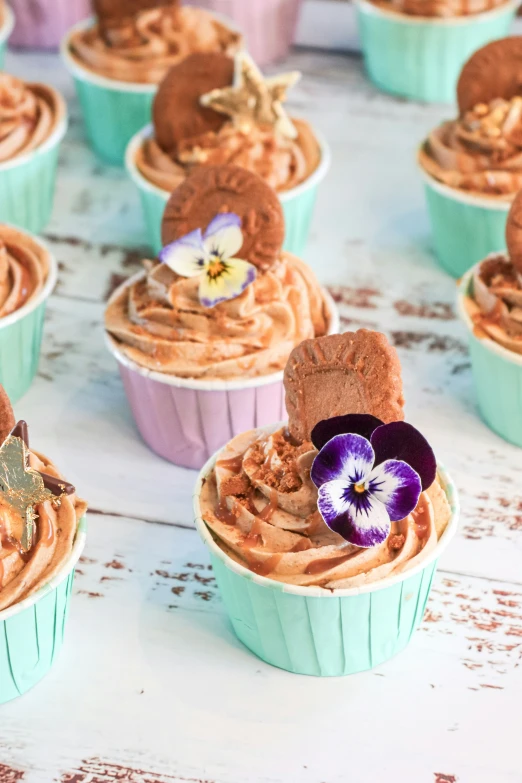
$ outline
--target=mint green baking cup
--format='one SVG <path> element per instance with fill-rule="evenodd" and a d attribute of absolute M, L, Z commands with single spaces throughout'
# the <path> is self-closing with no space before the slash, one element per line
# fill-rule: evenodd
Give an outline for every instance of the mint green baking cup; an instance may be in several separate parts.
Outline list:
<path fill-rule="evenodd" d="M 511 0 L 500 7 L 483 13 L 464 17 L 440 18 L 415 17 L 386 10 L 367 0 L 356 0 L 359 30 L 367 72 L 373 83 L 384 91 L 418 101 L 454 103 L 457 83 L 463 65 L 475 51 L 491 41 L 506 36 L 519 4 L 518 0 Z"/>
<path fill-rule="evenodd" d="M 298 256 L 302 255 L 307 242 L 319 184 L 325 177 L 330 167 L 331 157 L 329 148 L 324 138 L 316 132 L 321 149 L 321 161 L 318 167 L 306 181 L 292 189 L 278 194 L 284 211 L 286 232 L 284 249 Z M 150 124 L 134 136 L 128 146 L 125 158 L 125 163 L 128 173 L 139 191 L 149 244 L 156 256 L 163 247 L 161 239 L 161 225 L 165 206 L 170 196 L 169 192 L 158 187 L 145 178 L 136 165 L 136 155 L 144 140 L 152 135 L 153 130 Z"/>
<path fill-rule="evenodd" d="M 59 573 L 36 593 L 23 601 L 0 612 L 0 705 L 24 694 L 41 680 L 51 668 L 62 646 L 73 583 L 75 567 L 84 549 L 86 537 L 86 521 L 85 517 L 80 520 L 73 549 L 69 558 Z"/>
<path fill-rule="evenodd" d="M 458 311 L 467 328 L 474 383 L 480 413 L 487 426 L 506 441 L 522 448 L 522 355 L 509 350 L 488 337 L 478 336 L 475 326 L 465 306 L 465 298 L 471 292 L 473 275 L 476 268 L 472 268 L 465 276 L 460 284 L 458 296 Z"/>
<path fill-rule="evenodd" d="M 70 41 L 72 34 L 92 25 L 92 20 L 84 20 L 73 27 L 63 41 L 61 47 L 61 55 L 67 69 L 73 77 L 90 146 L 103 162 L 123 167 L 126 147 L 133 136 L 145 125 L 150 122 L 153 102 L 157 89 L 157 85 L 128 83 L 103 77 L 83 67 L 75 60 L 70 51 Z"/>
<path fill-rule="evenodd" d="M 15 18 L 13 12 L 8 6 L 4 5 L 3 7 L 4 15 L 4 20 L 0 32 L 0 71 L 4 66 L 4 62 L 7 45 L 8 40 L 13 30 L 15 22 Z"/>
<path fill-rule="evenodd" d="M 48 278 L 39 295 L 20 309 L 9 315 L 0 319 L 0 383 L 5 389 L 9 397 L 13 403 L 22 397 L 30 387 L 38 368 L 44 320 L 47 301 L 56 284 L 57 278 L 57 262 L 51 254 Z M 33 237 L 34 241 L 42 244 L 40 240 Z"/>
<path fill-rule="evenodd" d="M 67 129 L 67 115 L 47 140 L 35 150 L 0 164 L 0 222 L 11 224 L 35 234 L 41 233 L 50 220 L 54 203 L 55 186 L 59 149 Z"/>
<path fill-rule="evenodd" d="M 425 185 L 425 191 L 435 253 L 442 267 L 455 278 L 460 278 L 475 264 L 491 253 L 505 249 L 505 232 L 507 217 L 511 203 L 467 194 L 440 183 L 421 170 Z"/>
<path fill-rule="evenodd" d="M 373 668 L 387 661 L 406 647 L 423 617 L 439 557 L 456 531 L 459 513 L 457 492 L 445 470 L 439 465 L 438 474 L 451 506 L 452 517 L 436 548 L 417 566 L 401 574 L 364 587 L 331 591 L 318 587 L 297 587 L 258 576 L 227 556 L 216 543 L 209 529 L 201 517 L 199 498 L 203 479 L 208 475 L 215 462 L 216 456 L 201 471 L 195 490 L 194 507 L 197 530 L 210 551 L 212 565 L 222 597 L 237 637 L 257 656 L 268 663 L 293 673 L 325 677 L 353 674 Z"/>

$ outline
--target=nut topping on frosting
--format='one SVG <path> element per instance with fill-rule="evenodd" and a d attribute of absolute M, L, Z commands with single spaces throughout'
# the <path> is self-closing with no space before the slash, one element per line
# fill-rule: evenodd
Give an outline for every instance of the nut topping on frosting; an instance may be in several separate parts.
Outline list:
<path fill-rule="evenodd" d="M 310 440 L 314 427 L 322 420 L 347 413 L 365 413 L 373 415 L 386 423 L 403 419 L 403 397 L 400 364 L 396 351 L 380 333 L 362 329 L 354 333 L 327 336 L 322 338 L 303 342 L 291 354 L 285 370 L 286 405 L 289 417 L 289 429 L 292 436 L 299 441 Z"/>

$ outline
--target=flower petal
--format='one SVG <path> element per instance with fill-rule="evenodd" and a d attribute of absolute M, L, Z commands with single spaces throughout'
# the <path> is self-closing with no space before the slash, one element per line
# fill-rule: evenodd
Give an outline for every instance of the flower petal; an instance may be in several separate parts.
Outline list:
<path fill-rule="evenodd" d="M 394 422 L 382 426 L 375 430 L 371 437 L 371 442 L 375 451 L 375 464 L 377 465 L 388 460 L 401 460 L 411 466 L 420 477 L 423 491 L 427 489 L 434 483 L 437 468 L 435 455 L 427 440 L 416 428 L 405 422 Z"/>
<path fill-rule="evenodd" d="M 333 417 L 319 422 L 313 429 L 311 435 L 311 439 L 315 447 L 319 450 L 332 438 L 339 434 L 358 434 L 369 440 L 375 429 L 383 424 L 381 420 L 369 414 L 350 414 L 346 415 Z"/>
<path fill-rule="evenodd" d="M 201 274 L 204 270 L 207 256 L 203 242 L 201 229 L 197 229 L 177 240 L 165 246 L 160 252 L 158 256 L 159 260 L 167 265 L 175 272 L 184 277 L 193 277 Z"/>
<path fill-rule="evenodd" d="M 241 218 L 234 213 L 223 213 L 216 216 L 209 225 L 204 235 L 203 241 L 208 254 L 214 253 L 224 260 L 231 259 L 241 248 L 243 244 L 243 236 L 241 230 Z"/>
<path fill-rule="evenodd" d="M 362 482 L 370 472 L 374 463 L 374 451 L 369 441 L 360 435 L 342 434 L 334 437 L 322 448 L 312 464 L 311 475 L 312 480 L 317 487 L 336 479 L 344 479 L 345 484 Z"/>
<path fill-rule="evenodd" d="M 211 308 L 222 302 L 232 299 L 240 295 L 256 278 L 256 268 L 247 262 L 240 259 L 231 258 L 224 262 L 224 270 L 217 276 L 212 278 L 207 274 L 203 274 L 199 288 L 199 298 L 201 303 L 204 307 Z"/>
<path fill-rule="evenodd" d="M 416 507 L 422 490 L 420 477 L 407 463 L 396 460 L 389 460 L 376 466 L 368 477 L 366 483 L 369 493 L 386 507 L 391 521 L 398 521 L 407 517 Z"/>
<path fill-rule="evenodd" d="M 350 486 L 340 479 L 323 484 L 319 489 L 318 498 L 318 508 L 324 520 L 328 527 L 354 545 L 367 548 L 380 544 L 388 537 L 391 528 L 389 515 L 384 505 L 375 497 L 368 492 L 358 493 Z"/>

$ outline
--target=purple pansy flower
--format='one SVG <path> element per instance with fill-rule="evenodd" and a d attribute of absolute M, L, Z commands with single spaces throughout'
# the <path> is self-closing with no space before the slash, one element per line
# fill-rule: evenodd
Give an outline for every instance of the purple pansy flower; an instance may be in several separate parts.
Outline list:
<path fill-rule="evenodd" d="M 209 308 L 240 295 L 256 278 L 256 267 L 244 260 L 234 257 L 235 253 L 241 249 L 243 242 L 240 217 L 233 213 L 218 214 L 212 221 L 203 235 L 201 229 L 197 229 L 164 247 L 159 255 L 159 259 L 182 277 L 200 277 L 199 298 L 202 305 Z"/>
<path fill-rule="evenodd" d="M 322 421 L 312 431 L 312 442 L 320 450 L 312 466 L 311 477 L 318 489 L 318 508 L 326 524 L 349 542 L 360 547 L 372 547 L 385 541 L 390 532 L 392 522 L 404 519 L 415 509 L 422 491 L 433 483 L 436 473 L 436 462 L 432 449 L 422 435 L 412 426 L 403 422 L 396 422 L 386 425 L 374 416 L 354 414 Z"/>

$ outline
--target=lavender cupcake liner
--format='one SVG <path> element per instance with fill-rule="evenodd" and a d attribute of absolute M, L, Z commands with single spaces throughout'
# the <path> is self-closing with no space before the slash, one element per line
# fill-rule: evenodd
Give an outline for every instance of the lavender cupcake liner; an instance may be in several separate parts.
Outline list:
<path fill-rule="evenodd" d="M 406 647 L 423 618 L 439 558 L 454 536 L 458 524 L 459 506 L 456 488 L 443 467 L 438 465 L 438 475 L 451 507 L 452 515 L 448 525 L 435 549 L 416 566 L 399 574 L 359 588 L 329 590 L 319 587 L 298 587 L 257 575 L 231 558 L 221 549 L 203 519 L 199 500 L 202 484 L 213 468 L 217 454 L 202 469 L 195 488 L 194 511 L 197 530 L 210 552 L 212 567 L 235 634 L 252 653 L 267 663 L 293 673 L 322 677 L 344 676 L 371 669 L 387 661 Z M 267 431 L 276 429 L 273 424 Z"/>
<path fill-rule="evenodd" d="M 92 9 L 90 0 L 11 0 L 16 16 L 16 22 L 10 42 L 10 46 L 23 48 L 53 50 L 57 50 L 63 37 L 72 26 L 91 15 Z"/>

